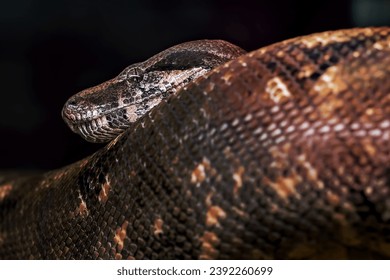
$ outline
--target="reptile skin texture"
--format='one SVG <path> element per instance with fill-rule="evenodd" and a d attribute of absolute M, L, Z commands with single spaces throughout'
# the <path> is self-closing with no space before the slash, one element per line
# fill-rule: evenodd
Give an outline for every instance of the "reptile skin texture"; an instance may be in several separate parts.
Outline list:
<path fill-rule="evenodd" d="M 176 95 L 163 101 L 104 148 L 87 158 L 61 169 L 42 174 L 21 176 L 9 174 L 0 178 L 0 258 L 7 259 L 343 259 L 387 259 L 390 255 L 390 28 L 362 28 L 321 33 L 287 40 L 252 52 L 227 63 L 188 85 Z"/>

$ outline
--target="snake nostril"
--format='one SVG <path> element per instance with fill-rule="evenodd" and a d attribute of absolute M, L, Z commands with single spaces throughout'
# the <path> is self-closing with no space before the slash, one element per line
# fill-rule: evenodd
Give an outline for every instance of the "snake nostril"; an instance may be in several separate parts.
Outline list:
<path fill-rule="evenodd" d="M 69 100 L 67 105 L 69 106 L 67 107 L 75 107 L 77 104 L 78 103 L 74 100 Z"/>
<path fill-rule="evenodd" d="M 77 104 L 76 100 L 68 100 L 68 101 L 63 108 L 62 113 L 63 118 L 69 120 L 75 120 L 76 117 L 75 116 Z"/>

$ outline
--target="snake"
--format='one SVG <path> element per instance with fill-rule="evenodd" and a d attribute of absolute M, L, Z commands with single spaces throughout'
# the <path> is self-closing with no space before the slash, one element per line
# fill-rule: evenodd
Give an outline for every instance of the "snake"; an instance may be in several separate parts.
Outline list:
<path fill-rule="evenodd" d="M 0 258 L 5 259 L 367 259 L 389 259 L 390 252 L 390 27 L 368 27 L 321 32 L 285 40 L 247 53 L 239 47 L 221 40 L 197 40 L 173 46 L 143 62 L 130 65 L 115 78 L 72 96 L 64 105 L 62 116 L 71 129 L 89 142 L 109 142 L 93 154 L 65 167 L 43 173 L 5 173 L 0 175 Z"/>

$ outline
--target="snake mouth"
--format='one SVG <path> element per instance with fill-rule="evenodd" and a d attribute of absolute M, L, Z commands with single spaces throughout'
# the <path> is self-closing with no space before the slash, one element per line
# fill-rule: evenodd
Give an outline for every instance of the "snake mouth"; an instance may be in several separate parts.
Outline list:
<path fill-rule="evenodd" d="M 102 143 L 107 142 L 111 140 L 123 132 L 126 128 L 125 126 L 121 127 L 115 127 L 110 124 L 109 119 L 110 115 L 104 115 L 97 118 L 77 122 L 69 123 L 68 124 L 72 131 L 78 134 L 87 141 L 95 143 Z"/>
<path fill-rule="evenodd" d="M 76 133 L 89 142 L 100 143 L 108 142 L 120 134 L 132 124 L 161 102 L 162 99 L 167 97 L 160 95 L 158 96 L 154 96 L 144 103 L 141 102 L 119 106 L 118 105 L 106 104 L 103 106 L 88 107 L 74 104 L 71 101 L 66 103 L 62 111 L 62 116 L 64 120 L 74 133 Z"/>
<path fill-rule="evenodd" d="M 78 134 L 87 141 L 95 143 L 103 143 L 111 140 L 120 134 L 129 126 L 128 122 L 127 111 L 127 107 L 113 109 L 103 113 L 98 113 L 98 110 L 89 111 L 85 110 L 83 114 L 69 108 L 70 105 L 63 107 L 62 113 L 62 117 L 74 133 Z"/>

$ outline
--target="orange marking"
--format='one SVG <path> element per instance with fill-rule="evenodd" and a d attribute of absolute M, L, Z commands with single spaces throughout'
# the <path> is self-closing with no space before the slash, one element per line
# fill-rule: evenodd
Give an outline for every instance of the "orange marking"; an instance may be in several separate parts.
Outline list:
<path fill-rule="evenodd" d="M 291 97 L 291 93 L 284 82 L 278 77 L 274 77 L 267 82 L 265 90 L 269 95 L 272 100 L 276 103 L 278 103 L 286 99 L 287 98 Z"/>
<path fill-rule="evenodd" d="M 110 182 L 109 182 L 107 177 L 106 176 L 106 181 L 102 186 L 102 188 L 99 194 L 98 199 L 100 202 L 104 203 L 106 202 L 108 198 L 108 194 L 110 190 L 111 187 Z"/>
<path fill-rule="evenodd" d="M 215 246 L 219 244 L 219 239 L 215 233 L 213 232 L 206 231 L 200 239 L 201 243 L 202 241 L 201 248 L 201 253 L 199 257 L 201 259 L 212 259 L 217 257 L 218 252 L 215 248 Z"/>
<path fill-rule="evenodd" d="M 7 185 L 0 186 L 0 201 L 4 200 L 4 199 L 11 191 L 13 187 L 11 184 L 5 184 Z"/>
<path fill-rule="evenodd" d="M 291 195 L 296 193 L 296 189 L 295 189 L 297 184 L 302 181 L 301 177 L 297 174 L 294 172 L 291 176 L 287 177 L 278 177 L 276 182 L 272 182 L 272 181 L 266 178 L 265 183 L 271 186 L 276 192 L 279 196 L 285 199 L 286 198 Z"/>
<path fill-rule="evenodd" d="M 221 207 L 217 206 L 210 206 L 206 215 L 206 224 L 207 226 L 211 226 L 218 225 L 219 223 L 219 219 L 223 219 L 226 218 L 226 214 L 224 210 Z"/>
<path fill-rule="evenodd" d="M 333 205 L 339 205 L 340 201 L 340 197 L 334 193 L 330 191 L 327 191 L 326 196 L 327 196 L 327 200 Z"/>
<path fill-rule="evenodd" d="M 207 158 L 203 158 L 202 162 L 198 164 L 192 172 L 191 177 L 191 183 L 195 184 L 200 183 L 201 183 L 205 180 L 206 176 L 206 169 L 207 171 L 210 167 L 210 163 Z"/>
<path fill-rule="evenodd" d="M 127 233 L 127 228 L 129 224 L 129 222 L 125 220 L 121 227 L 116 230 L 116 233 L 114 237 L 114 242 L 117 246 L 117 250 L 120 252 L 123 248 L 124 244 L 124 241 L 126 237 Z"/>
<path fill-rule="evenodd" d="M 87 206 L 84 200 L 82 200 L 82 202 L 80 204 L 78 210 L 77 208 L 77 213 L 81 215 L 81 216 L 85 216 L 89 213 L 88 212 Z"/>
<path fill-rule="evenodd" d="M 154 222 L 154 235 L 158 235 L 163 233 L 163 220 L 161 218 L 157 218 Z"/>
<path fill-rule="evenodd" d="M 240 166 L 237 171 L 233 174 L 233 179 L 235 182 L 233 189 L 233 193 L 236 194 L 242 186 L 242 177 L 244 173 L 245 169 L 243 166 Z"/>

